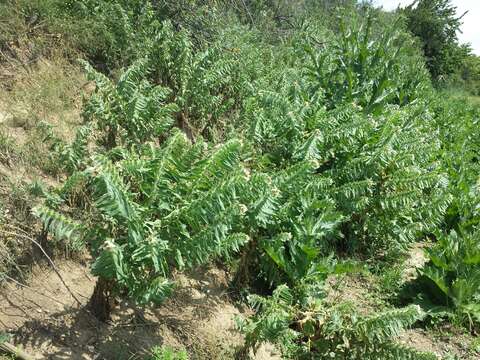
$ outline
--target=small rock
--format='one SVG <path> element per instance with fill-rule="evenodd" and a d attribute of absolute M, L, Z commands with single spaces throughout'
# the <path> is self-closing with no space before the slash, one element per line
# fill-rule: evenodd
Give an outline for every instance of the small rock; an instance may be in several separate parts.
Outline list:
<path fill-rule="evenodd" d="M 0 111 L 0 124 L 7 124 L 7 125 L 11 123 L 13 119 L 13 115 L 9 113 L 5 113 Z"/>
<path fill-rule="evenodd" d="M 10 114 L 8 114 L 8 118 L 6 119 L 5 124 L 11 127 L 16 128 L 25 128 L 29 126 L 29 123 L 30 115 L 28 111 L 24 109 L 16 109 Z"/>

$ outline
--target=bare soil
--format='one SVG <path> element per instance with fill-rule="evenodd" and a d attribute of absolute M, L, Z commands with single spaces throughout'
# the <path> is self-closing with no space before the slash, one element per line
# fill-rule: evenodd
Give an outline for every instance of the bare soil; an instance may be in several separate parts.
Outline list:
<path fill-rule="evenodd" d="M 416 278 L 418 274 L 418 269 L 422 268 L 426 264 L 428 260 L 425 254 L 425 250 L 426 244 L 424 243 L 417 243 L 412 247 L 408 253 L 407 259 L 405 261 L 405 267 L 403 275 L 404 282 L 410 281 Z"/>
<path fill-rule="evenodd" d="M 417 328 L 405 331 L 400 337 L 399 342 L 405 345 L 410 346 L 420 351 L 426 351 L 434 353 L 441 359 L 451 359 L 474 360 L 480 358 L 480 354 L 475 354 L 471 348 L 471 343 L 472 339 L 469 335 L 460 333 L 454 329 L 438 329 L 437 331 L 427 330 Z"/>
<path fill-rule="evenodd" d="M 96 282 L 86 266 L 74 261 L 62 261 L 57 266 L 65 282 L 75 297 L 81 301 L 79 305 L 52 269 L 38 266 L 34 267 L 26 286 L 8 280 L 0 293 L 0 331 L 8 332 L 12 337 L 11 343 L 33 355 L 37 359 L 76 359 L 80 360 L 101 359 L 139 359 L 147 357 L 152 346 L 168 345 L 177 348 L 186 348 L 192 359 L 233 359 L 235 352 L 243 343 L 242 335 L 235 330 L 234 318 L 248 312 L 232 302 L 228 292 L 227 276 L 224 271 L 211 267 L 190 275 L 176 275 L 178 286 L 173 296 L 161 306 L 144 309 L 137 308 L 127 302 L 120 303 L 114 311 L 111 322 L 106 324 L 99 322 L 84 308 Z M 269 347 L 262 347 L 253 358 L 258 360 L 279 359 Z"/>

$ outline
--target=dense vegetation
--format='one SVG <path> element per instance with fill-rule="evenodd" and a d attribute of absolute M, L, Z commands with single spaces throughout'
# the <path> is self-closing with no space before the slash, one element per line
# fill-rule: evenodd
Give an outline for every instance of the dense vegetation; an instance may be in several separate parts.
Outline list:
<path fill-rule="evenodd" d="M 52 237 L 75 250 L 86 249 L 92 256 L 91 272 L 99 278 L 89 308 L 102 321 L 108 320 L 116 297 L 127 297 L 142 305 L 162 302 L 174 290 L 173 273 L 219 259 L 235 273 L 232 281 L 255 310 L 253 317 L 238 321 L 247 341 L 242 354 L 264 342 L 273 342 L 287 359 L 436 359 L 434 354 L 417 351 L 394 341 L 402 330 L 422 320 L 453 321 L 476 333 L 480 328 L 480 247 L 479 108 L 465 100 L 440 95 L 439 76 L 460 74 L 473 94 L 478 84 L 478 58 L 457 44 L 455 32 L 460 24 L 447 0 L 422 2 L 399 13 L 389 13 L 352 1 L 184 1 L 20 1 L 0 5 L 9 11 L 21 11 L 27 23 L 13 24 L 15 31 L 0 34 L 0 49 L 8 50 L 19 28 L 45 24 L 41 31 L 61 33 L 67 57 L 83 56 L 81 64 L 96 89 L 84 99 L 82 122 L 72 143 L 64 142 L 44 128 L 45 140 L 51 149 L 50 156 L 64 179 L 56 188 L 37 183 L 30 187 L 39 204 L 32 211 Z M 407 295 L 379 313 L 363 314 L 348 302 L 333 303 L 328 300 L 326 280 L 367 267 L 373 271 L 397 265 L 402 255 L 418 242 L 428 243 L 427 262 Z M 167 350 L 157 349 L 157 358 L 186 358 Z M 426 28 L 444 36 L 431 43 Z"/>
<path fill-rule="evenodd" d="M 466 14 L 457 14 L 456 7 L 448 0 L 418 0 L 401 10 L 406 17 L 407 27 L 419 40 L 425 59 L 426 65 L 431 75 L 432 79 L 437 85 L 450 87 L 454 86 L 474 95 L 479 95 L 479 70 L 480 58 L 474 55 L 468 44 L 460 44 L 456 36 L 461 31 L 462 17 Z"/>

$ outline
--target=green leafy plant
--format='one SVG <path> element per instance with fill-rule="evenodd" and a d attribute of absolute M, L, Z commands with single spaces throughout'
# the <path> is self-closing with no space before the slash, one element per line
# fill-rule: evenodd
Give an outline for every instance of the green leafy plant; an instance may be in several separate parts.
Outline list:
<path fill-rule="evenodd" d="M 228 256 L 248 241 L 248 236 L 243 232 L 242 221 L 244 210 L 240 195 L 245 187 L 244 171 L 240 162 L 241 144 L 233 140 L 214 150 L 209 150 L 207 144 L 199 142 L 193 145 L 178 131 L 163 147 L 143 147 L 133 151 L 115 149 L 107 156 L 96 155 L 90 166 L 81 172 L 72 174 L 71 181 L 82 181 L 86 189 L 84 203 L 87 207 L 79 218 L 73 219 L 58 212 L 55 208 L 68 199 L 70 186 L 65 186 L 55 207 L 37 207 L 34 212 L 43 222 L 46 228 L 56 237 L 87 244 L 93 256 L 92 272 L 100 278 L 91 300 L 92 311 L 102 320 L 108 319 L 114 295 L 123 293 L 140 303 L 161 302 L 170 292 L 173 285 L 169 278 L 172 268 L 182 269 L 203 264 L 214 256 Z"/>
<path fill-rule="evenodd" d="M 275 169 L 301 166 L 302 162 L 309 161 L 311 165 L 309 178 L 312 183 L 322 187 L 312 193 L 319 201 L 324 200 L 333 204 L 331 209 L 339 214 L 338 219 L 342 219 L 338 244 L 345 250 L 352 251 L 395 253 L 423 234 L 433 231 L 442 220 L 452 197 L 446 191 L 448 181 L 443 169 L 435 158 L 441 144 L 432 128 L 435 122 L 423 105 L 413 105 L 400 109 L 393 107 L 387 108 L 384 115 L 377 117 L 366 115 L 358 108 L 348 106 L 328 112 L 318 104 L 321 100 L 302 101 L 302 93 L 290 99 L 276 94 L 275 101 L 257 99 L 251 104 L 253 121 L 251 132 L 261 153 L 258 166 L 272 172 L 272 179 L 282 173 Z"/>
<path fill-rule="evenodd" d="M 399 34 L 394 30 L 379 38 L 374 35 L 372 18 L 363 25 L 359 35 L 352 29 L 344 28 L 335 44 L 322 50 L 314 47 L 307 41 L 306 46 L 311 59 L 304 65 L 285 69 L 280 76 L 281 81 L 267 89 L 261 89 L 246 101 L 244 118 L 249 119 L 249 134 L 253 139 L 258 161 L 255 165 L 274 179 L 284 170 L 308 162 L 316 164 L 308 176 L 312 184 L 324 184 L 312 192 L 317 201 L 329 202 L 339 221 L 336 233 L 338 250 L 387 255 L 396 254 L 421 236 L 434 230 L 443 219 L 452 197 L 446 191 L 448 183 L 445 170 L 437 160 L 441 146 L 434 117 L 427 110 L 427 103 L 418 99 L 420 92 L 410 89 L 407 83 L 417 77 L 413 73 L 423 72 L 420 65 L 405 64 L 400 55 L 403 51 Z M 424 78 L 418 81 L 419 89 L 429 85 Z M 397 66 L 401 65 L 409 67 L 399 76 Z M 409 98 L 401 95 L 402 89 L 413 96 Z"/>
<path fill-rule="evenodd" d="M 358 24 L 356 17 L 353 13 L 347 25 L 344 20 L 340 19 L 340 33 L 338 39 L 334 44 L 319 50 L 313 42 L 305 47 L 311 59 L 310 64 L 306 68 L 307 74 L 313 82 L 314 89 L 321 89 L 324 93 L 326 103 L 329 108 L 337 107 L 342 104 L 354 102 L 370 113 L 380 111 L 387 104 L 408 104 L 418 98 L 428 85 L 425 72 L 418 58 L 415 63 L 415 55 L 410 52 L 411 42 L 405 34 L 400 31 L 401 27 L 399 19 L 385 31 L 381 35 L 375 34 L 373 27 L 375 19 L 373 14 L 367 14 L 367 20 Z"/>
<path fill-rule="evenodd" d="M 168 87 L 172 92 L 172 98 L 179 108 L 176 117 L 177 125 L 193 138 L 201 134 L 208 139 L 214 137 L 216 131 L 224 132 L 229 130 L 228 124 L 222 117 L 233 112 L 241 102 L 241 97 L 249 77 L 247 72 L 242 69 L 240 54 L 225 47 L 221 40 L 211 42 L 205 49 L 199 49 L 194 46 L 191 34 L 185 30 L 175 31 L 173 24 L 168 20 L 158 25 L 156 34 L 147 41 L 144 50 L 149 61 L 149 66 L 153 71 L 151 76 L 153 81 Z"/>
<path fill-rule="evenodd" d="M 256 310 L 256 314 L 250 319 L 239 323 L 240 328 L 246 335 L 246 346 L 255 349 L 260 344 L 268 341 L 277 345 L 285 358 L 302 359 L 438 359 L 434 354 L 420 352 L 395 342 L 395 338 L 406 328 L 422 319 L 424 315 L 418 306 L 411 306 L 400 309 L 389 310 L 371 315 L 359 315 L 349 303 L 330 305 L 316 295 L 317 291 L 312 294 L 303 287 L 290 289 L 286 286 L 278 286 L 271 297 L 250 296 L 250 303 Z"/>
<path fill-rule="evenodd" d="M 428 262 L 420 272 L 420 276 L 414 287 L 418 295 L 417 300 L 431 311 L 432 316 L 447 317 L 453 318 L 456 322 L 465 324 L 471 329 L 478 328 L 479 312 L 478 308 L 479 294 L 478 272 L 480 268 L 477 260 L 479 244 L 478 240 L 479 208 L 480 201 L 478 179 L 478 110 L 465 101 L 448 97 L 431 102 L 441 141 L 439 157 L 449 179 L 448 191 L 452 196 L 453 200 L 448 208 L 440 230 L 436 232 L 436 242 L 427 252 Z"/>
<path fill-rule="evenodd" d="M 441 145 L 439 156 L 442 165 L 449 178 L 449 191 L 453 196 L 453 200 L 448 209 L 445 219 L 445 228 L 447 232 L 451 229 L 462 229 L 467 232 L 469 228 L 478 226 L 480 222 L 480 194 L 479 179 L 480 165 L 478 161 L 478 152 L 480 148 L 480 139 L 479 124 L 480 112 L 478 108 L 470 104 L 465 100 L 452 98 L 448 95 L 431 103 L 435 116 L 435 122 L 439 130 Z"/>
<path fill-rule="evenodd" d="M 104 75 L 92 68 L 88 63 L 83 62 L 89 79 L 95 82 L 96 90 L 89 99 L 84 109 L 83 115 L 87 122 L 93 122 L 103 137 L 102 142 L 108 148 L 112 148 L 118 145 L 128 146 L 134 144 L 138 144 L 157 139 L 162 135 L 172 126 L 174 113 L 177 109 L 176 104 L 166 102 L 171 90 L 165 87 L 152 85 L 148 80 L 148 75 L 151 70 L 146 59 L 140 59 L 128 68 L 119 79 L 117 83 L 113 82 Z"/>
<path fill-rule="evenodd" d="M 480 323 L 480 252 L 479 231 L 467 232 L 453 230 L 448 234 L 439 236 L 437 243 L 426 252 L 429 262 L 420 271 L 418 282 L 419 289 L 427 297 L 421 302 L 435 313 L 447 312 L 458 315 L 460 321 L 468 324 L 470 328 L 477 328 Z"/>
<path fill-rule="evenodd" d="M 324 268 L 328 255 L 332 250 L 332 241 L 338 234 L 339 226 L 343 218 L 335 209 L 333 203 L 327 199 L 317 197 L 318 193 L 324 190 L 330 183 L 318 181 L 315 175 L 315 163 L 304 161 L 284 170 L 268 174 L 257 174 L 252 176 L 249 184 L 252 197 L 245 201 L 249 206 L 247 213 L 247 223 L 252 241 L 244 251 L 237 274 L 236 280 L 241 286 L 249 283 L 253 278 L 264 282 L 267 287 L 273 287 L 286 282 L 291 285 L 295 284 L 309 274 L 315 273 Z"/>
<path fill-rule="evenodd" d="M 188 360 L 188 356 L 186 351 L 184 350 L 180 350 L 178 351 L 170 347 L 164 346 L 160 347 L 155 347 L 151 350 L 152 354 L 150 358 L 148 359 L 153 360 Z"/>

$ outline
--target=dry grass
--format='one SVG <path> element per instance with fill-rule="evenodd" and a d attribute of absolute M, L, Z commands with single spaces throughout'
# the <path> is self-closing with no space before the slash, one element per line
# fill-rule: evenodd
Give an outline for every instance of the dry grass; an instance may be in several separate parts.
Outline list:
<path fill-rule="evenodd" d="M 11 115 L 6 124 L 12 128 L 21 128 L 27 131 L 36 127 L 40 121 L 44 121 L 54 126 L 59 136 L 65 139 L 71 138 L 74 129 L 80 120 L 79 116 L 81 104 L 81 88 L 85 81 L 84 76 L 79 68 L 70 64 L 59 57 L 53 60 L 42 59 L 32 66 L 27 68 L 19 67 L 15 73 L 15 78 L 7 83 L 0 83 L 0 97 L 1 101 L 0 108 Z"/>
<path fill-rule="evenodd" d="M 61 172 L 52 156 L 50 144 L 45 139 L 45 128 L 49 128 L 55 137 L 68 141 L 74 137 L 76 127 L 81 123 L 80 111 L 82 100 L 82 86 L 86 80 L 80 68 L 67 62 L 60 55 L 47 59 L 43 58 L 27 67 L 20 65 L 0 64 L 0 73 L 10 73 L 14 76 L 0 78 L 0 228 L 13 225 L 27 228 L 33 233 L 39 230 L 30 214 L 30 210 L 35 201 L 29 190 L 30 184 L 37 179 L 48 184 L 55 183 Z M 0 273 L 22 267 L 21 263 L 27 263 L 31 257 L 31 249 L 19 239 L 0 234 Z"/>
<path fill-rule="evenodd" d="M 468 100 L 475 105 L 480 106 L 480 96 L 472 96 L 468 97 Z"/>
<path fill-rule="evenodd" d="M 82 99 L 82 86 L 85 82 L 85 78 L 80 68 L 69 63 L 60 56 L 49 59 L 42 59 L 28 67 L 18 65 L 14 71 L 15 77 L 0 82 L 0 162 L 11 169 L 18 173 L 22 173 L 21 169 L 28 168 L 29 179 L 47 174 L 53 175 L 57 173 L 56 164 L 51 162 L 51 149 L 45 139 L 45 127 L 50 128 L 55 137 L 68 141 L 72 139 L 76 128 L 81 123 L 80 114 Z"/>

